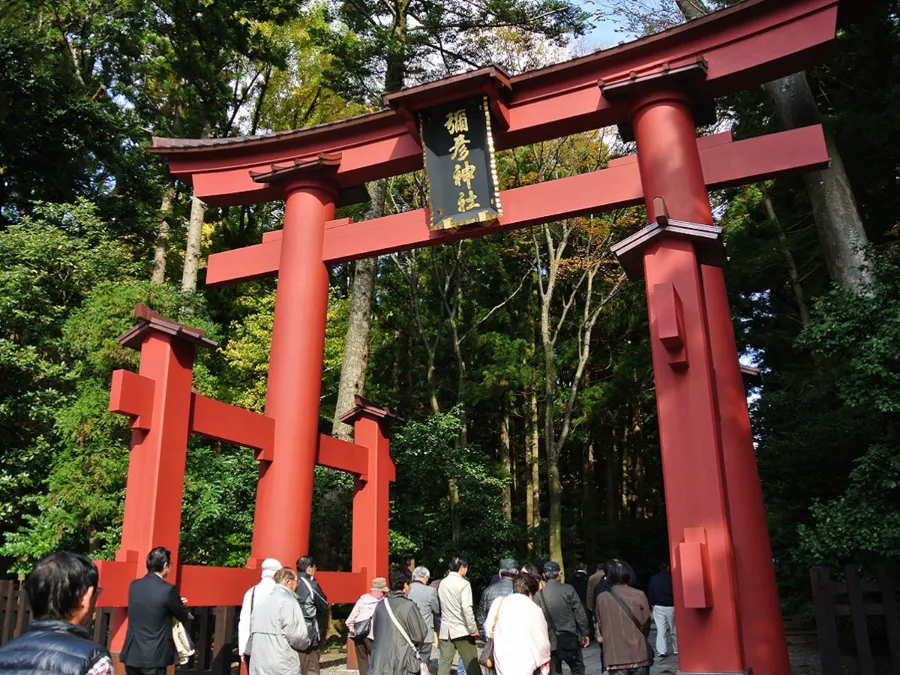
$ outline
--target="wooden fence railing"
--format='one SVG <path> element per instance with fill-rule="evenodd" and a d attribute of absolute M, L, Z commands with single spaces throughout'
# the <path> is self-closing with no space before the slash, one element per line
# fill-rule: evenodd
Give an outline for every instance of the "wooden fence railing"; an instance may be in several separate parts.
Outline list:
<path fill-rule="evenodd" d="M 195 644 L 196 653 L 188 663 L 175 669 L 181 675 L 229 675 L 236 662 L 237 622 L 239 607 L 202 607 L 190 608 L 195 620 L 185 627 Z M 0 646 L 27 631 L 31 621 L 31 614 L 22 580 L 16 581 L 0 581 Z M 113 612 L 112 608 L 97 608 L 92 627 L 94 641 L 108 647 L 111 639 L 110 630 Z"/>
<path fill-rule="evenodd" d="M 856 566 L 846 566 L 844 570 L 845 581 L 832 581 L 829 568 L 819 567 L 811 569 L 812 589 L 822 669 L 822 675 L 843 675 L 837 621 L 837 617 L 851 617 L 860 675 L 875 675 L 876 671 L 869 631 L 868 616 L 883 616 L 891 661 L 891 672 L 895 675 L 900 675 L 900 607 L 897 594 L 897 578 L 887 567 L 879 566 L 876 575 L 877 581 L 863 581 Z"/>

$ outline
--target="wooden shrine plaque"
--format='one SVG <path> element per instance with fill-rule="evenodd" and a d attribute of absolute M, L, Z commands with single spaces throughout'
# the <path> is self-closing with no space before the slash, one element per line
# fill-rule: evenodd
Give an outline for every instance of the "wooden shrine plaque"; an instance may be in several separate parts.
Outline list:
<path fill-rule="evenodd" d="M 467 224 L 478 223 L 490 224 L 502 215 L 498 187 L 487 96 L 480 95 L 420 111 L 420 132 L 424 149 L 424 164 L 428 183 L 431 215 L 430 226 L 432 230 L 454 229 Z"/>

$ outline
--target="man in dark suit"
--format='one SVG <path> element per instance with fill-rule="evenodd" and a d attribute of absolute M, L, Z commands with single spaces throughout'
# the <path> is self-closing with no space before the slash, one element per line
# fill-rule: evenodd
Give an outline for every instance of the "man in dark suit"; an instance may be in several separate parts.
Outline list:
<path fill-rule="evenodd" d="M 120 654 L 121 661 L 125 664 L 127 675 L 164 675 L 166 667 L 175 663 L 176 654 L 172 631 L 172 616 L 184 623 L 193 618 L 185 606 L 185 599 L 180 597 L 176 588 L 163 580 L 168 576 L 171 566 L 171 551 L 162 547 L 156 547 L 148 555 L 146 561 L 147 575 L 130 583 L 128 598 L 128 624 L 124 646 Z"/>

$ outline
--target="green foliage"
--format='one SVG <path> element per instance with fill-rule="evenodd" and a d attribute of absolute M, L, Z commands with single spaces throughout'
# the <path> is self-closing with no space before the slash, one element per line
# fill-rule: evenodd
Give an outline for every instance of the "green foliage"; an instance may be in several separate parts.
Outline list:
<path fill-rule="evenodd" d="M 824 503 L 816 499 L 811 507 L 812 521 L 810 525 L 799 524 L 800 543 L 804 559 L 811 564 L 838 567 L 848 564 L 867 564 L 873 567 L 887 560 L 897 560 L 900 555 L 900 463 L 896 442 L 892 446 L 875 444 L 859 459 L 850 475 L 847 489 L 837 498 Z"/>
<path fill-rule="evenodd" d="M 457 442 L 460 430 L 459 410 L 454 410 L 448 413 L 431 415 L 421 420 L 411 421 L 398 428 L 393 435 L 391 446 L 397 470 L 397 481 L 392 492 L 391 509 L 391 555 L 398 560 L 413 556 L 434 569 L 442 569 L 453 554 L 466 554 L 473 569 L 481 575 L 496 568 L 496 560 L 509 551 L 520 547 L 522 534 L 521 529 L 506 522 L 503 516 L 499 499 L 500 490 L 507 480 L 493 476 L 489 457 L 473 444 L 461 448 Z M 435 487 L 447 485 L 449 478 L 454 478 L 459 486 L 461 519 L 466 525 L 460 541 L 452 542 L 450 514 L 445 491 Z"/>

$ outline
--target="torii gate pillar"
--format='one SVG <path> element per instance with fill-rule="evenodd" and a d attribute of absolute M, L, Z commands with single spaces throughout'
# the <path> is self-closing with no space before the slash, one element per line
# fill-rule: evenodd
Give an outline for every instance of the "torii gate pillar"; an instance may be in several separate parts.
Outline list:
<path fill-rule="evenodd" d="M 265 411 L 266 416 L 275 419 L 273 462 L 261 464 L 251 557 L 275 557 L 286 565 L 292 565 L 299 557 L 308 553 L 314 480 L 319 438 L 318 427 L 329 283 L 329 272 L 322 255 L 326 221 L 334 217 L 337 186 L 323 179 L 310 180 L 297 169 L 283 184 L 286 200 Z M 284 529 L 283 514 L 289 514 L 292 527 Z M 280 176 L 261 176 L 267 182 Z"/>
<path fill-rule="evenodd" d="M 680 649 L 680 672 L 738 673 L 750 670 L 768 675 L 788 675 L 790 671 L 745 397 L 722 270 L 724 258 L 719 229 L 714 226 L 696 141 L 693 101 L 679 90 L 659 91 L 641 95 L 633 82 L 634 102 L 630 118 L 638 151 L 639 169 L 651 225 L 615 246 L 617 254 L 631 276 L 645 276 L 673 573 Z M 619 94 L 631 94 L 624 86 Z"/>

